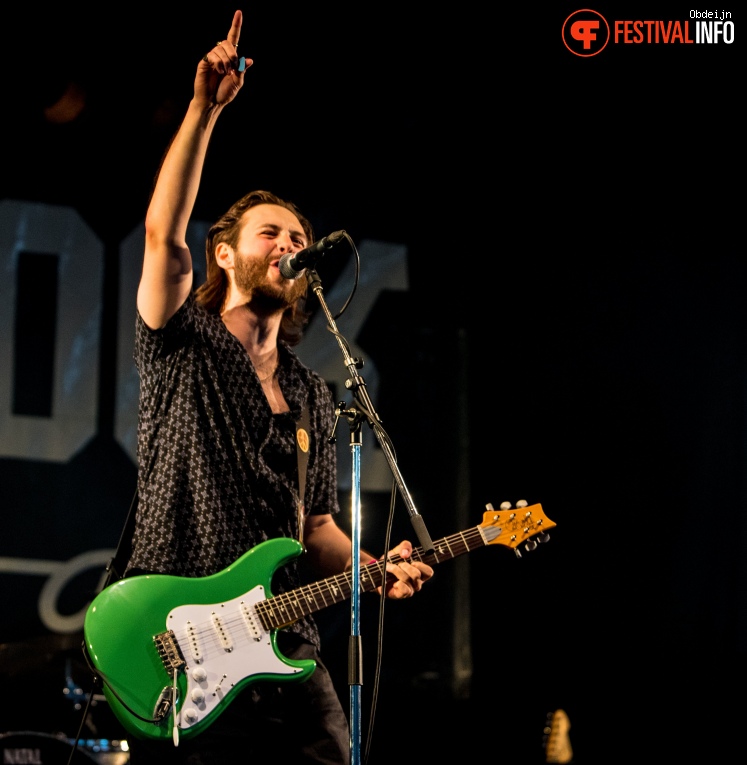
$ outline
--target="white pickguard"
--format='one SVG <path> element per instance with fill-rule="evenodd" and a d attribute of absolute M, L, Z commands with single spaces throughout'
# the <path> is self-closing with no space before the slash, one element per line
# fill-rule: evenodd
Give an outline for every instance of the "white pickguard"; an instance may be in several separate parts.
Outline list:
<path fill-rule="evenodd" d="M 265 588 L 259 585 L 250 591 L 230 601 L 204 605 L 182 605 L 169 612 L 166 625 L 174 634 L 186 662 L 185 674 L 188 681 L 186 697 L 179 713 L 179 728 L 188 729 L 211 714 L 234 686 L 242 680 L 253 675 L 268 674 L 292 675 L 302 671 L 279 658 L 272 647 L 271 633 L 263 628 L 255 612 L 255 604 L 265 599 Z"/>

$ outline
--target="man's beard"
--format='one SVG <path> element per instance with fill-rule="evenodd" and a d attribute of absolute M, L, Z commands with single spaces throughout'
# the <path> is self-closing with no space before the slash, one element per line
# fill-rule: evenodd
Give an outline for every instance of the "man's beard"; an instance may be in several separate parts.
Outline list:
<path fill-rule="evenodd" d="M 306 279 L 284 280 L 278 284 L 271 282 L 267 276 L 268 263 L 262 258 L 249 258 L 238 255 L 234 263 L 234 277 L 236 285 L 242 293 L 246 295 L 252 306 L 270 313 L 281 312 L 294 305 L 306 292 Z"/>

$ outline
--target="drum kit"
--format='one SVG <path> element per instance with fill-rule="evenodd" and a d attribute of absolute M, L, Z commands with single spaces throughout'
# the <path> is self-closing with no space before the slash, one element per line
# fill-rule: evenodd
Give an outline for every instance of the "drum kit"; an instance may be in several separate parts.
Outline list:
<path fill-rule="evenodd" d="M 65 765 L 69 763 L 97 763 L 101 765 L 124 765 L 129 762 L 129 754 L 126 747 L 126 742 L 103 739 L 80 739 L 74 753 L 75 740 L 66 738 L 63 734 L 53 734 L 31 731 L 16 731 L 0 734 L 0 761 L 4 763 L 14 763 L 28 765 Z"/>
<path fill-rule="evenodd" d="M 0 672 L 16 691 L 11 709 L 4 710 L 1 723 L 5 732 L 0 732 L 0 764 L 63 765 L 79 763 L 97 763 L 101 765 L 126 765 L 130 759 L 125 732 L 110 710 L 103 695 L 94 691 L 92 675 L 83 658 L 81 635 L 73 636 L 47 636 L 14 643 L 0 644 Z M 35 720 L 29 724 L 31 714 Z"/>

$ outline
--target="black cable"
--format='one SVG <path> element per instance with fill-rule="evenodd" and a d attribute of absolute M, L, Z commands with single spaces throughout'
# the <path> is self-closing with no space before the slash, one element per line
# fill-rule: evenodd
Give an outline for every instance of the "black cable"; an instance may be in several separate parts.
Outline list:
<path fill-rule="evenodd" d="M 68 760 L 68 765 L 72 762 L 75 755 L 79 748 L 79 744 L 84 725 L 88 715 L 94 695 L 95 683 L 95 678 L 94 681 L 94 686 L 89 694 L 75 739 L 71 746 L 71 751 Z"/>
<path fill-rule="evenodd" d="M 364 762 L 368 762 L 372 744 L 375 718 L 378 702 L 383 652 L 384 617 L 386 601 L 386 561 L 384 561 L 383 569 L 384 573 L 380 595 L 376 661 L 374 670 L 373 687 L 368 733 L 364 758 Z M 387 552 L 391 546 L 391 536 L 397 492 L 396 493 L 396 483 L 393 481 L 390 498 L 390 509 L 385 537 L 384 548 Z"/>
<path fill-rule="evenodd" d="M 97 670 L 92 664 L 84 643 L 82 647 L 85 660 L 90 670 L 94 676 L 94 685 L 99 678 L 102 683 L 106 685 L 109 690 L 121 705 L 134 717 L 144 722 L 154 724 L 160 724 L 164 718 L 146 718 L 140 715 L 136 712 L 123 700 L 103 673 Z"/>

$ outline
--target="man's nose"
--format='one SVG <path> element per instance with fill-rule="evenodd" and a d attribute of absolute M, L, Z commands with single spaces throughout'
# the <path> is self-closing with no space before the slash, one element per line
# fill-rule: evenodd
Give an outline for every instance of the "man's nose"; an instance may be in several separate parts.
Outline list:
<path fill-rule="evenodd" d="M 288 235 L 284 235 L 280 234 L 277 239 L 277 245 L 280 252 L 287 252 L 291 251 L 293 247 L 293 243 L 292 238 Z"/>

